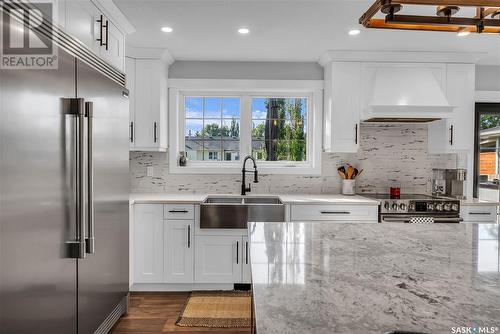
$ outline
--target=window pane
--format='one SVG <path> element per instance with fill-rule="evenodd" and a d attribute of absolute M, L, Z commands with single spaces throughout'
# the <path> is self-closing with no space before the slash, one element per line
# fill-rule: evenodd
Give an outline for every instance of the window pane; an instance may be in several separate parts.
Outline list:
<path fill-rule="evenodd" d="M 205 98 L 205 101 L 204 118 L 218 118 L 220 119 L 222 115 L 222 98 L 216 97 L 212 98 Z"/>
<path fill-rule="evenodd" d="M 221 127 L 221 120 L 219 119 L 215 120 L 211 119 L 206 119 L 204 120 L 204 124 L 203 133 L 204 137 L 211 139 L 218 139 L 220 142 L 221 132 L 222 132 Z"/>
<path fill-rule="evenodd" d="M 500 146 L 500 116 L 493 114 L 484 114 L 480 116 L 480 124 L 479 160 L 479 189 L 478 194 L 481 199 L 498 200 L 499 196 L 498 187 L 499 189 L 500 167 L 498 149 Z"/>
<path fill-rule="evenodd" d="M 186 139 L 189 138 L 195 137 L 200 138 L 202 137 L 203 121 L 202 119 L 186 119 L 186 130 L 185 135 Z"/>
<path fill-rule="evenodd" d="M 185 102 L 185 108 L 186 118 L 202 118 L 203 116 L 203 98 L 193 97 L 186 97 Z"/>
<path fill-rule="evenodd" d="M 223 101 L 223 118 L 240 118 L 240 99 L 238 98 L 224 98 Z"/>
<path fill-rule="evenodd" d="M 189 161 L 237 161 L 240 157 L 240 99 L 232 97 L 185 97 L 185 145 L 184 150 Z"/>
<path fill-rule="evenodd" d="M 221 132 L 224 139 L 239 139 L 240 133 L 240 123 L 239 119 L 234 118 L 230 120 L 226 119 L 225 118 L 222 122 L 222 128 Z"/>
<path fill-rule="evenodd" d="M 253 155 L 257 160 L 276 161 L 306 161 L 307 157 L 306 153 L 307 141 L 306 129 L 307 127 L 307 98 L 252 98 L 252 147 Z"/>

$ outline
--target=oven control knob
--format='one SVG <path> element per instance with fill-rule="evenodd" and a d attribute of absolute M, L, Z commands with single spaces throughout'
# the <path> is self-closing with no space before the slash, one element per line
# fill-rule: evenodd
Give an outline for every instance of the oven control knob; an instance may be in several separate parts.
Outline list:
<path fill-rule="evenodd" d="M 458 211 L 459 209 L 459 205 L 457 204 L 452 204 L 452 211 Z"/>
<path fill-rule="evenodd" d="M 409 211 L 414 211 L 415 209 L 415 204 L 414 203 L 410 203 L 409 206 Z"/>
<path fill-rule="evenodd" d="M 442 211 L 443 209 L 443 205 L 441 203 L 437 203 L 439 204 L 436 204 L 436 210 L 438 211 Z"/>
<path fill-rule="evenodd" d="M 387 210 L 391 209 L 390 208 L 390 206 L 389 202 L 386 201 L 384 204 L 384 208 Z"/>
<path fill-rule="evenodd" d="M 427 206 L 427 211 L 433 211 L 434 209 L 434 204 L 432 203 L 428 203 Z"/>
<path fill-rule="evenodd" d="M 445 203 L 444 206 L 444 210 L 446 211 L 450 211 L 451 209 L 451 203 Z"/>
<path fill-rule="evenodd" d="M 406 209 L 406 204 L 405 203 L 401 203 L 399 206 L 400 210 L 405 211 Z"/>
<path fill-rule="evenodd" d="M 397 203 L 393 203 L 392 205 L 392 209 L 395 210 L 399 209 L 398 208 L 398 204 Z"/>

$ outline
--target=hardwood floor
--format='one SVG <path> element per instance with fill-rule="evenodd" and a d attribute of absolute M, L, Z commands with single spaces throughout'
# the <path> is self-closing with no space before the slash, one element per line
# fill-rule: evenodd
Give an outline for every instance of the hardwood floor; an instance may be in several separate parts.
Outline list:
<path fill-rule="evenodd" d="M 112 330 L 110 334 L 129 334 L 133 333 L 137 334 L 166 333 L 181 333 L 183 334 L 207 332 L 229 334 L 250 334 L 250 328 L 238 328 L 226 329 L 214 328 L 192 327 L 181 327 L 174 325 L 189 295 L 187 292 L 168 292 L 164 293 L 152 292 L 131 293 L 129 312 L 126 316 L 122 317 Z"/>

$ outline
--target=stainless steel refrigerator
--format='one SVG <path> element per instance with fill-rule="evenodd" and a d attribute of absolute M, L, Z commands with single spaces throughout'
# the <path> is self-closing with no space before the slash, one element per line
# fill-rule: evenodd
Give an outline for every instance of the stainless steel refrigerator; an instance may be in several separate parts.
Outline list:
<path fill-rule="evenodd" d="M 124 75 L 102 62 L 70 38 L 58 45 L 58 69 L 44 70 L 0 70 L 0 333 L 76 333 L 81 334 L 106 332 L 127 308 L 129 255 L 128 236 L 128 92 L 116 78 L 124 79 Z"/>

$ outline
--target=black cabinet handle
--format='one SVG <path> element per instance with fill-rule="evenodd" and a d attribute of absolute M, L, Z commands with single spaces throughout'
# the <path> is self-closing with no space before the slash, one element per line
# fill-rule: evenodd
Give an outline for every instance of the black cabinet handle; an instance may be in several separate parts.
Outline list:
<path fill-rule="evenodd" d="M 134 141 L 134 122 L 130 122 L 130 142 L 133 143 Z"/>
<path fill-rule="evenodd" d="M 450 145 L 453 145 L 454 135 L 454 126 L 452 125 L 450 125 L 450 139 L 449 141 Z"/>
<path fill-rule="evenodd" d="M 236 247 L 236 263 L 239 264 L 239 243 L 237 240 Z"/>
<path fill-rule="evenodd" d="M 245 259 L 246 257 L 245 263 L 248 264 L 248 242 L 246 242 L 245 248 L 246 246 L 245 253 Z"/>
<path fill-rule="evenodd" d="M 491 212 L 469 212 L 469 215 L 491 215 Z"/>
<path fill-rule="evenodd" d="M 355 127 L 355 144 L 358 144 L 358 124 L 356 124 Z"/>
<path fill-rule="evenodd" d="M 154 122 L 154 143 L 158 142 L 157 141 L 157 122 Z"/>
<path fill-rule="evenodd" d="M 191 238 L 190 233 L 191 235 L 191 229 L 189 224 L 188 227 L 188 231 L 187 229 L 188 233 L 187 231 L 188 235 L 188 240 L 187 238 L 188 242 L 188 248 L 190 248 L 191 242 Z"/>
<path fill-rule="evenodd" d="M 188 213 L 188 211 L 186 210 L 169 210 L 169 213 Z"/>
<path fill-rule="evenodd" d="M 107 19 L 106 22 L 104 26 L 106 29 L 106 42 L 104 44 L 106 50 L 108 50 L 109 40 L 109 22 Z"/>
<path fill-rule="evenodd" d="M 352 212 L 346 211 L 320 211 L 321 214 L 349 214 Z"/>

